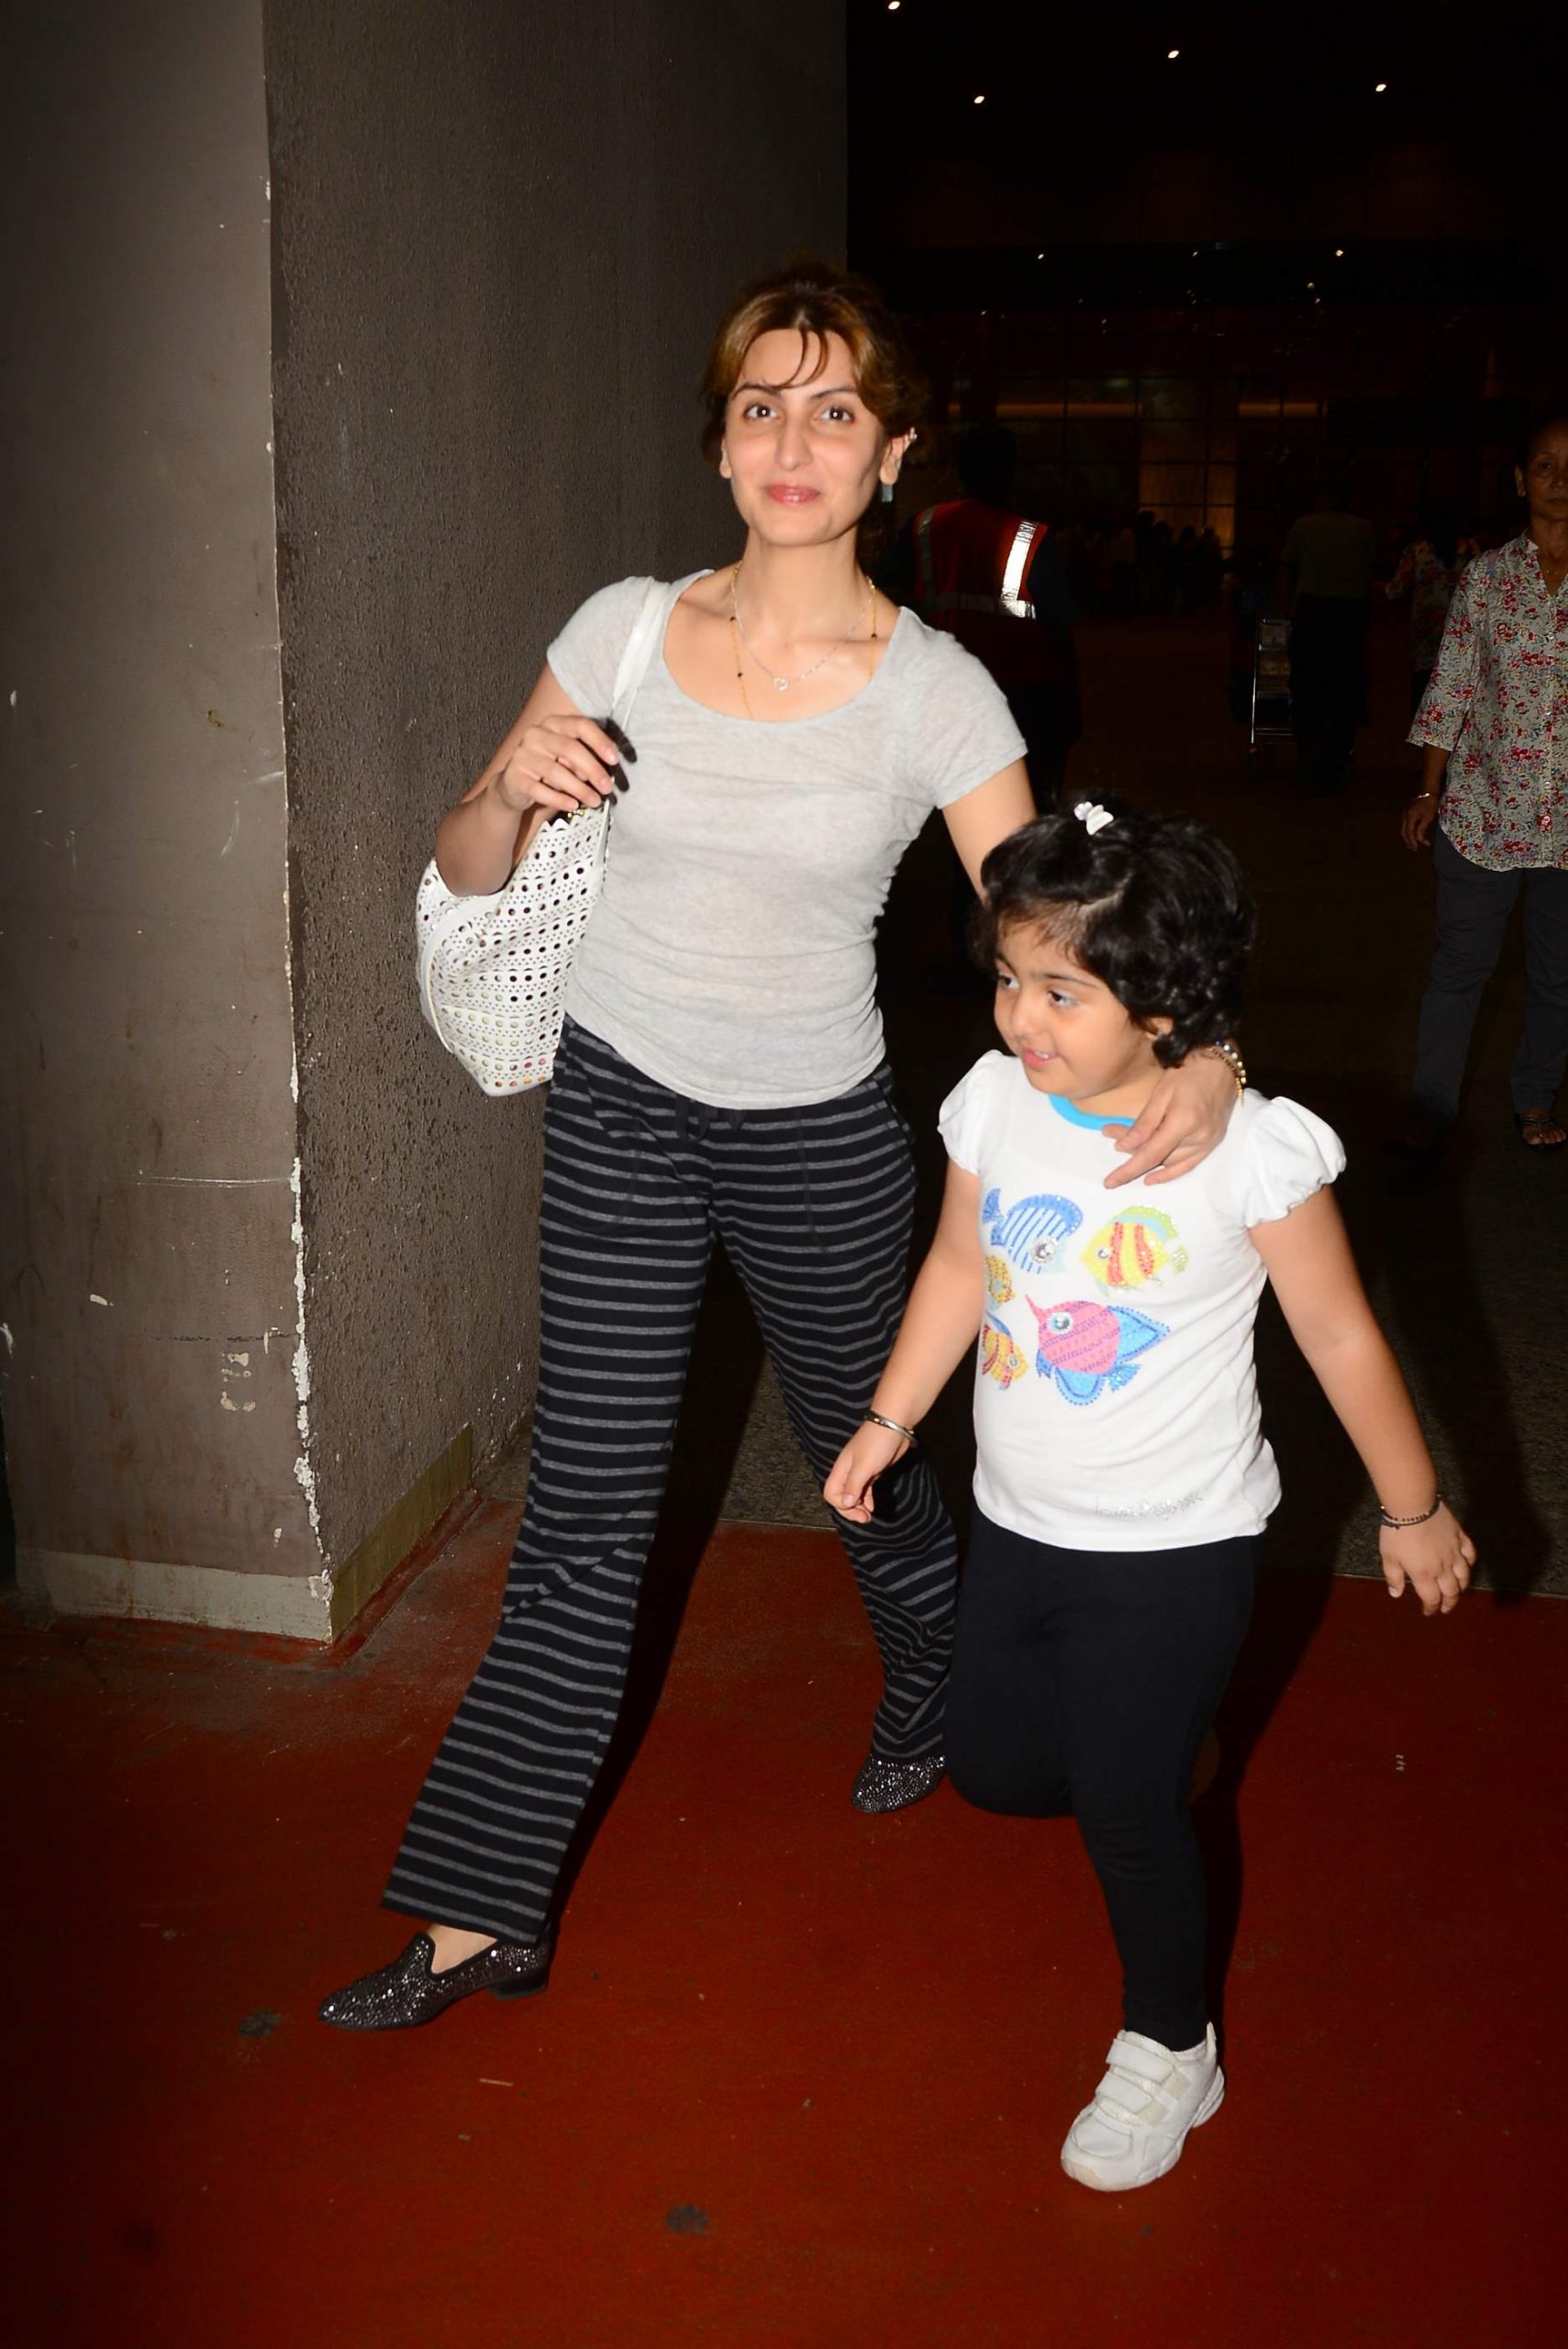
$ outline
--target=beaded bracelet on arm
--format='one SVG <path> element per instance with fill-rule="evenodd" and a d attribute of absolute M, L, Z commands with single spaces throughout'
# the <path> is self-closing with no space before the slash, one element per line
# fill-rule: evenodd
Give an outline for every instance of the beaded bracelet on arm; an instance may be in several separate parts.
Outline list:
<path fill-rule="evenodd" d="M 1434 1518 L 1443 1504 L 1440 1493 L 1427 1510 L 1412 1516 L 1398 1516 L 1391 1514 L 1379 1504 L 1379 1513 L 1382 1524 L 1385 1527 L 1396 1530 L 1413 1527 L 1428 1522 Z"/>

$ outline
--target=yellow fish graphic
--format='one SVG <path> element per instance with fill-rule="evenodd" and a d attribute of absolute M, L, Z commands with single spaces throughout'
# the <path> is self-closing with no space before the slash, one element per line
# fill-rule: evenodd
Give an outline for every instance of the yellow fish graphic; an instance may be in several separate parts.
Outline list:
<path fill-rule="evenodd" d="M 1079 1260 L 1107 1293 L 1137 1288 L 1150 1283 L 1159 1283 L 1162 1272 L 1180 1273 L 1187 1267 L 1188 1254 L 1169 1215 L 1143 1205 L 1136 1205 L 1096 1232 Z"/>
<path fill-rule="evenodd" d="M 982 1375 L 1006 1389 L 1029 1369 L 1028 1357 L 1001 1324 L 987 1316 L 982 1332 Z"/>
<path fill-rule="evenodd" d="M 985 1278 L 987 1294 L 992 1305 L 1000 1306 L 1009 1301 L 1015 1293 L 1006 1259 L 998 1253 L 988 1253 L 985 1258 Z"/>

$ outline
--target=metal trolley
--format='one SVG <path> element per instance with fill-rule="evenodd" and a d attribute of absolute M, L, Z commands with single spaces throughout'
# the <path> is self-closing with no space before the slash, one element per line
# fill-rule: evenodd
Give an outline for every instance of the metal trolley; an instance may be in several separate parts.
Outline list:
<path fill-rule="evenodd" d="M 1288 621 L 1279 618 L 1261 618 L 1257 624 L 1253 655 L 1248 754 L 1250 762 L 1260 762 L 1272 769 L 1275 745 L 1292 737 L 1291 672 Z"/>

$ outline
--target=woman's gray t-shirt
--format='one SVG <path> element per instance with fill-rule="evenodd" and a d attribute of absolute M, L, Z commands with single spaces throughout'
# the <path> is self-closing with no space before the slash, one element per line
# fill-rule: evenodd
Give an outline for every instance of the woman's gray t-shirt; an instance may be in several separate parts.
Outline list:
<path fill-rule="evenodd" d="M 831 712 L 791 722 L 761 723 L 712 711 L 684 694 L 656 651 L 625 725 L 637 755 L 614 807 L 603 887 L 579 947 L 567 994 L 567 1015 L 656 1081 L 700 1102 L 725 1108 L 792 1107 L 832 1098 L 854 1087 L 882 1063 L 884 1049 L 874 994 L 873 931 L 897 863 L 933 807 L 945 807 L 1023 755 L 1025 747 L 1002 694 L 978 660 L 903 609 L 876 673 L 854 698 Z M 602 589 L 580 608 L 549 649 L 549 666 L 580 712 L 602 720 L 648 582 L 632 577 Z"/>

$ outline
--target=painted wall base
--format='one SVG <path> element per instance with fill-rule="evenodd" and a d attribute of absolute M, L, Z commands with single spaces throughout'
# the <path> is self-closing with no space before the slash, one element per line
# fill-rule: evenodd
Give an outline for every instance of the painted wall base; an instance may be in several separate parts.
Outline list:
<path fill-rule="evenodd" d="M 140 1619 L 274 1635 L 327 1644 L 343 1631 L 469 1482 L 473 1452 L 472 1431 L 466 1426 L 384 1517 L 368 1539 L 336 1571 L 293 1576 L 27 1548 L 17 1551 L 18 1586 L 24 1598 L 46 1603 L 60 1615 Z"/>

